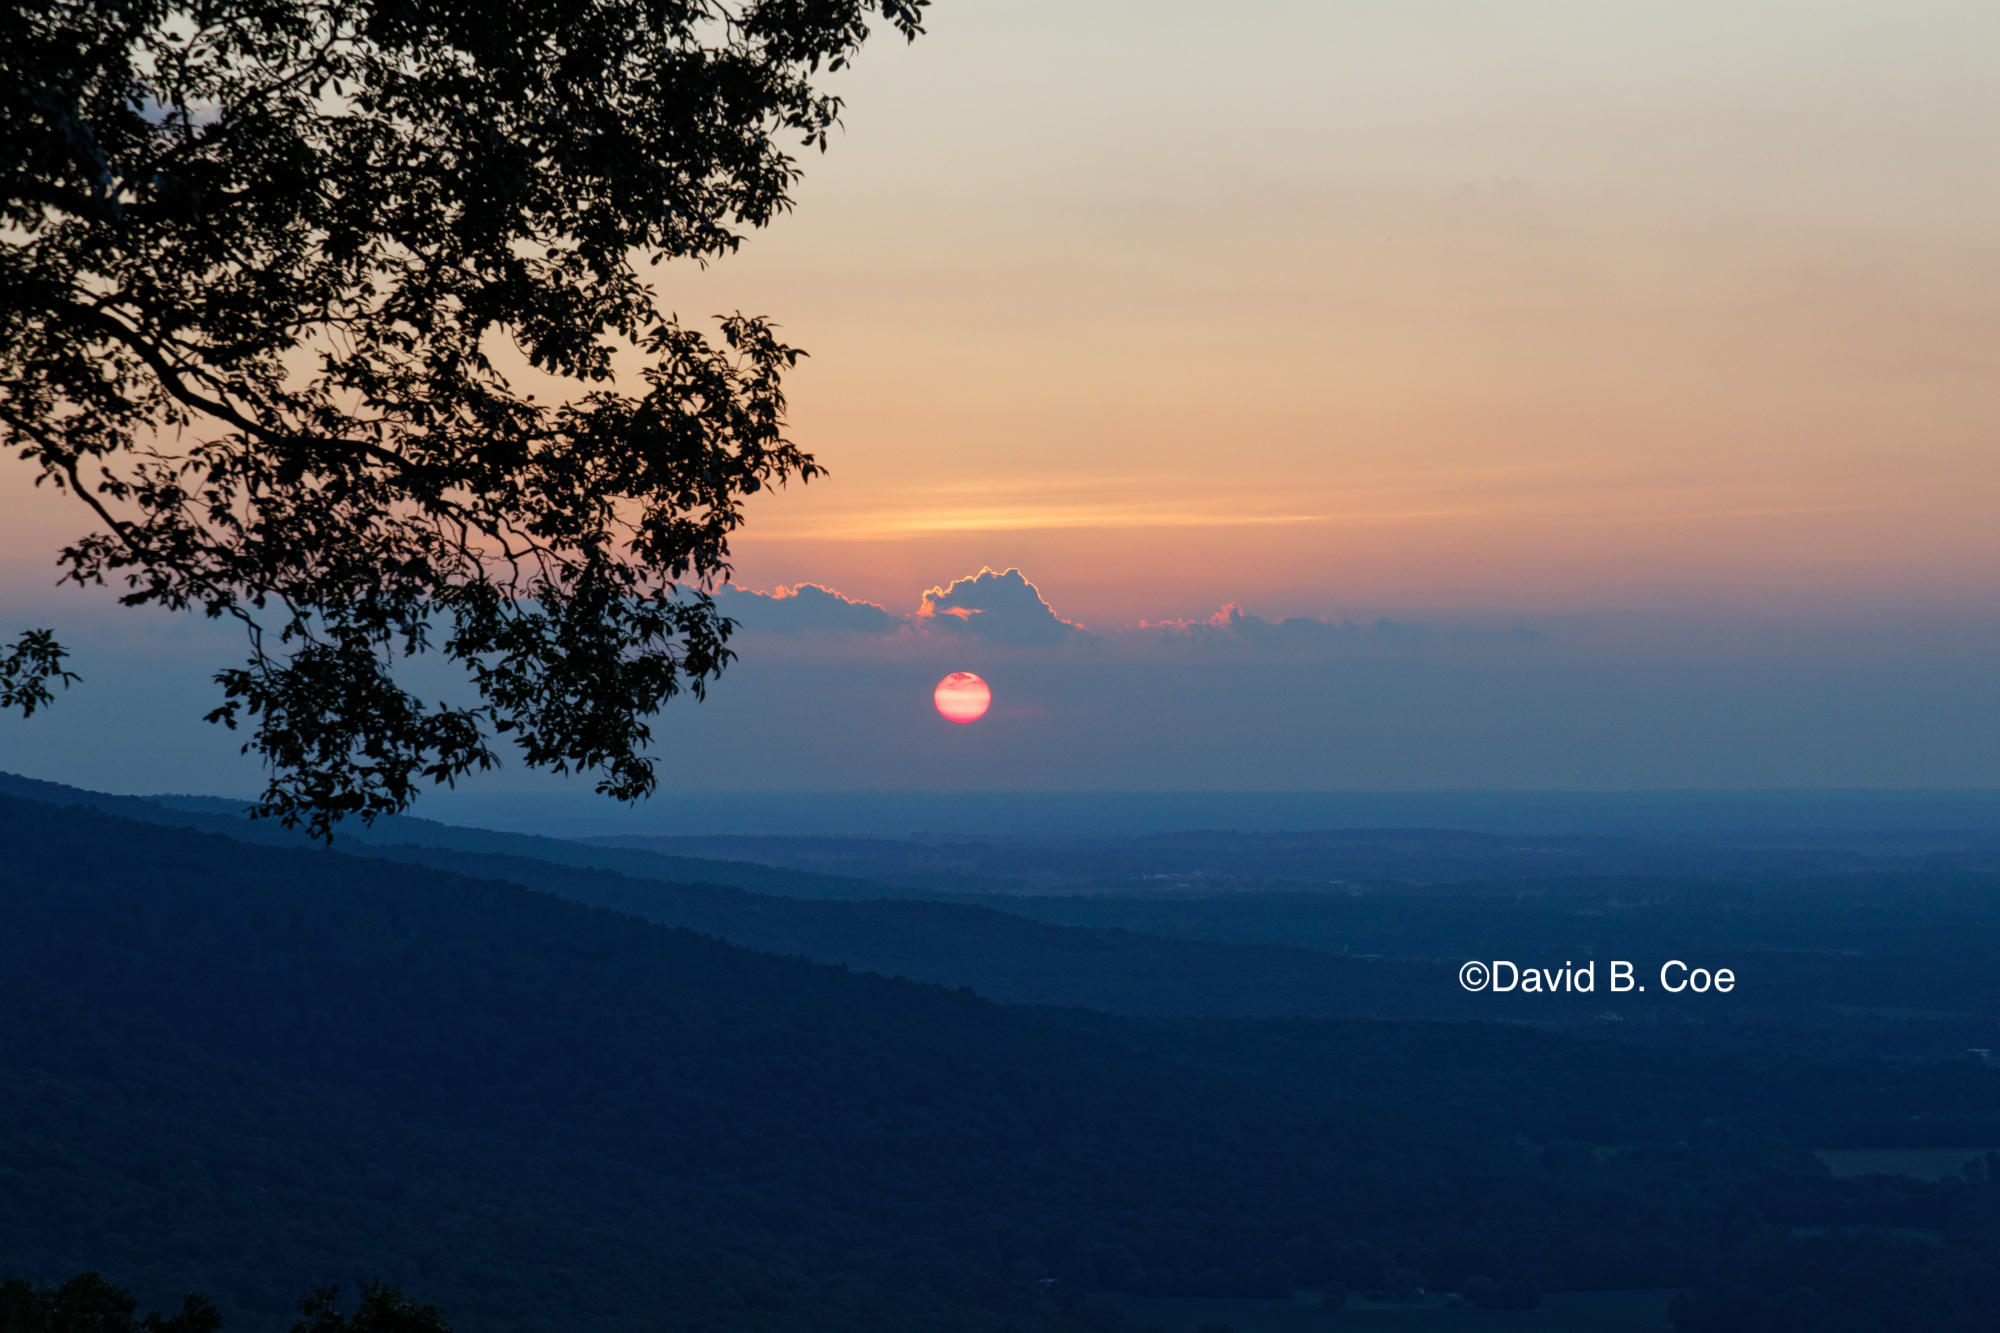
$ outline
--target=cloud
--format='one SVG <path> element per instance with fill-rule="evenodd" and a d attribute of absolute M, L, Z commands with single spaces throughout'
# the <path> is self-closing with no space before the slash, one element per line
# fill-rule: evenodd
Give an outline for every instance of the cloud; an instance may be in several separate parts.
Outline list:
<path fill-rule="evenodd" d="M 1163 638 L 1211 642 L 1241 642 L 1265 648 L 1371 647 L 1410 651 L 1441 644 L 1542 644 L 1547 636 L 1542 631 L 1524 627 L 1502 630 L 1466 625 L 1440 625 L 1400 622 L 1382 618 L 1363 628 L 1351 621 L 1288 616 L 1274 622 L 1244 612 L 1240 605 L 1230 602 L 1206 620 L 1141 621 L 1137 629 L 1159 633 Z"/>
<path fill-rule="evenodd" d="M 914 630 L 913 644 L 941 635 L 964 636 L 998 644 L 1048 646 L 1085 639 L 1101 641 L 1083 625 L 1061 617 L 1017 567 L 996 572 L 989 567 L 924 592 L 914 614 L 899 617 L 876 603 L 853 598 L 821 584 L 803 583 L 763 593 L 725 584 L 714 596 L 719 607 L 749 631 L 786 636 L 846 634 L 882 639 Z M 1535 629 L 1377 620 L 1362 625 L 1347 619 L 1290 616 L 1270 621 L 1229 602 L 1209 618 L 1165 620 L 1112 629 L 1103 641 L 1145 653 L 1173 644 L 1204 645 L 1288 656 L 1397 657 L 1441 651 L 1512 651 L 1546 642 L 1546 635 Z"/>
<path fill-rule="evenodd" d="M 715 592 L 717 606 L 748 630 L 795 636 L 810 631 L 848 632 L 875 635 L 896 633 L 904 627 L 906 619 L 894 615 L 878 604 L 852 599 L 818 584 L 800 583 L 788 588 L 781 584 L 770 594 L 726 585 Z"/>
<path fill-rule="evenodd" d="M 1082 625 L 1060 618 L 1043 598 L 1039 590 L 1014 567 L 999 573 L 983 567 L 977 575 L 955 580 L 947 587 L 933 587 L 923 594 L 922 603 L 912 619 L 919 628 L 975 636 L 992 641 L 1016 644 L 1051 644 L 1088 631 Z"/>
<path fill-rule="evenodd" d="M 1201 640 L 1236 639 L 1263 647 L 1314 646 L 1358 643 L 1363 632 L 1350 621 L 1334 621 L 1300 617 L 1287 617 L 1275 622 L 1245 613 L 1239 604 L 1228 603 L 1207 620 L 1174 620 L 1150 623 L 1141 621 L 1139 629 L 1161 631 L 1165 636 Z"/>

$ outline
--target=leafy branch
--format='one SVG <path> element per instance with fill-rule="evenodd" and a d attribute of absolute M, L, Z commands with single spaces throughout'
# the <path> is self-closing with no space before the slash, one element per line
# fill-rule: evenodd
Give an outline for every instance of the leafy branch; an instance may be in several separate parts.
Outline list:
<path fill-rule="evenodd" d="M 61 551 L 66 580 L 122 586 L 121 601 L 235 620 L 246 630 L 248 661 L 215 675 L 224 697 L 208 719 L 238 728 L 271 773 L 257 812 L 328 835 L 335 821 L 405 809 L 420 788 L 495 765 L 505 736 L 530 766 L 597 774 L 599 791 L 629 801 L 655 789 L 654 714 L 677 694 L 701 697 L 729 662 L 730 625 L 705 594 L 730 574 L 730 545 L 751 496 L 824 471 L 786 436 L 783 379 L 800 357 L 764 319 L 732 314 L 705 332 L 681 322 L 640 274 L 661 260 L 718 258 L 791 205 L 797 142 L 824 148 L 841 105 L 817 80 L 852 61 L 876 17 L 907 39 L 921 32 L 922 0 L 611 0 L 482 5 L 450 0 L 216 0 L 190 11 L 159 1 L 48 0 L 0 23 L 0 437 L 101 524 Z M 457 664 L 477 702 L 428 704 L 398 684 L 397 662 L 435 651 Z M 6 700 L 30 713 L 65 674 L 50 643 L 22 641 Z M 509 379 L 515 356 L 559 386 L 539 399 Z"/>
<path fill-rule="evenodd" d="M 24 718 L 32 716 L 36 709 L 53 704 L 54 698 L 47 685 L 53 680 L 66 689 L 83 678 L 62 666 L 69 653 L 55 639 L 51 630 L 37 629 L 24 632 L 0 659 L 0 710 L 19 708 Z"/>

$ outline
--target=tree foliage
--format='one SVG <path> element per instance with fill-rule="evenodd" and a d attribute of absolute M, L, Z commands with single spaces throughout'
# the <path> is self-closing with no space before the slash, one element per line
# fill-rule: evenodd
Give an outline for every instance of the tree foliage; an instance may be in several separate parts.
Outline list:
<path fill-rule="evenodd" d="M 94 1271 L 79 1273 L 52 1287 L 12 1277 L 0 1283 L 0 1333 L 219 1333 L 223 1323 L 214 1302 L 198 1294 L 186 1295 L 181 1311 L 168 1318 L 153 1310 L 142 1319 L 134 1318 L 138 1303 L 128 1290 L 118 1287 Z"/>
<path fill-rule="evenodd" d="M 236 618 L 249 634 L 248 662 L 218 675 L 225 698 L 210 720 L 247 724 L 273 775 L 260 810 L 324 833 L 334 819 L 402 809 L 424 780 L 446 781 L 495 762 L 494 737 L 511 734 L 530 765 L 600 773 L 599 790 L 629 800 L 653 789 L 647 718 L 677 692 L 700 693 L 730 660 L 729 625 L 705 594 L 724 575 L 745 496 L 821 469 L 784 435 L 783 374 L 799 357 L 761 318 L 728 317 L 712 337 L 664 312 L 645 272 L 664 259 L 710 260 L 788 207 L 798 145 L 824 145 L 841 107 L 815 80 L 851 60 L 876 17 L 914 38 L 927 0 L 77 0 L 53 0 L 0 18 L 0 293 L 0 429 L 47 483 L 86 502 L 101 526 L 60 554 L 67 580 L 123 585 L 122 601 Z M 435 649 L 464 667 L 478 691 L 477 705 L 428 704 L 396 683 L 394 661 Z M 613 368 L 642 356 L 641 384 Z"/>
<path fill-rule="evenodd" d="M 65 686 L 82 678 L 62 665 L 69 655 L 48 630 L 29 630 L 20 635 L 16 642 L 0 654 L 0 710 L 19 708 L 24 718 L 32 715 L 36 709 L 50 704 L 54 697 L 47 684 L 53 680 Z"/>
<path fill-rule="evenodd" d="M 220 1333 L 224 1323 L 216 1304 L 204 1295 L 188 1293 L 179 1312 L 168 1318 L 153 1310 L 142 1319 L 134 1318 L 138 1303 L 130 1291 L 112 1283 L 95 1271 L 86 1271 L 51 1286 L 11 1277 L 0 1283 L 0 1333 Z M 293 1325 L 292 1333 L 452 1333 L 441 1309 L 406 1298 L 393 1283 L 363 1281 L 353 1314 L 341 1312 L 338 1285 L 314 1286 L 298 1303 L 303 1318 Z"/>
<path fill-rule="evenodd" d="M 298 1305 L 305 1319 L 293 1326 L 292 1333 L 452 1333 L 443 1311 L 436 1306 L 409 1299 L 394 1285 L 377 1280 L 360 1282 L 356 1308 L 350 1316 L 339 1309 L 340 1291 L 338 1285 L 314 1286 Z"/>

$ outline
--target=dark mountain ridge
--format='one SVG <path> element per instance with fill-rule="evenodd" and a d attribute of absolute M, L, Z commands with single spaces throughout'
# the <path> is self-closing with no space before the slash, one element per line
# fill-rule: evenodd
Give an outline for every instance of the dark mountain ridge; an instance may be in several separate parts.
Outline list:
<path fill-rule="evenodd" d="M 708 859 L 677 859 L 407 820 L 383 821 L 368 837 L 411 836 L 437 844 L 337 841 L 350 852 L 512 883 L 711 934 L 748 947 L 973 989 L 1003 1002 L 1066 1005 L 1153 1016 L 1273 1016 L 1477 1019 L 1531 1022 L 1583 1033 L 1842 1054 L 1959 1057 L 1969 1048 L 2000 1049 L 2000 982 L 1987 962 L 2000 944 L 2000 877 L 1965 871 L 1742 875 L 1719 878 L 1578 875 L 1423 885 L 1377 883 L 1334 890 L 1057 895 L 1003 894 L 969 897 Z M 1466 958 L 1507 958 L 1525 966 L 1597 961 L 1600 980 L 1592 994 L 1467 994 L 1456 976 Z M 1651 991 L 1612 996 L 1603 970 L 1617 957 L 1649 969 L 1675 957 L 1734 969 L 1741 982 L 1725 1004 Z M 308 845 L 284 829 L 212 811 L 230 803 L 181 797 L 197 811 L 13 780 L 29 789 L 251 840 Z M 776 877 L 784 895 L 671 878 L 678 871 L 757 884 Z M 576 858 L 631 858 L 624 870 L 575 863 Z M 1331 835 L 1285 835 L 1300 846 L 1323 846 Z M 815 897 L 830 882 L 844 898 Z"/>
<path fill-rule="evenodd" d="M 2000 1081 L 1985 1067 L 1768 1059 L 1598 1044 L 1497 1025 L 1182 1022 L 1012 1009 L 960 991 L 772 956 L 523 888 L 335 852 L 255 846 L 208 834 L 0 797 L 1 1063 L 32 1076 L 6 1082 L 1 1131 L 0 1257 L 37 1278 L 100 1266 L 116 1281 L 208 1287 L 242 1328 L 270 1327 L 278 1289 L 379 1272 L 453 1311 L 462 1328 L 1056 1329 L 1092 1287 L 1154 1293 L 1275 1294 L 1297 1283 L 1378 1282 L 1391 1265 L 1449 1285 L 1483 1273 L 1555 1285 L 1638 1286 L 1696 1282 L 1773 1225 L 1923 1227 L 1976 1248 L 1993 1201 L 1984 1176 L 1941 1184 L 1833 1178 L 1790 1131 L 1829 1104 L 1894 1124 L 1946 1113 L 1986 1124 L 2000 1113 Z M 1983 1327 L 1988 1308 L 1963 1301 L 1931 1328 Z"/>
<path fill-rule="evenodd" d="M 733 861 L 883 881 L 910 892 L 1023 895 L 1068 894 L 1171 897 L 1252 891 L 1315 892 L 1370 886 L 1569 881 L 1579 879 L 1755 880 L 1768 883 L 1806 876 L 2000 870 L 2000 833 L 1989 828 L 1757 829 L 1587 836 L 1560 832 L 1508 835 L 1448 828 L 1339 827 L 1283 830 L 1194 830 L 1138 836 L 896 839 L 788 836 L 599 836 L 583 839 L 591 845 Z"/>
<path fill-rule="evenodd" d="M 617 848 L 603 848 L 568 840 L 451 825 L 411 816 L 384 816 L 369 825 L 352 819 L 339 827 L 330 846 L 351 852 L 379 846 L 419 846 L 433 849 L 513 856 L 573 867 L 609 869 L 631 877 L 721 884 L 763 894 L 836 899 L 872 899 L 897 892 L 882 884 L 852 878 L 786 870 L 742 861 L 720 861 Z M 143 822 L 198 829 L 261 845 L 302 848 L 318 845 L 302 831 L 271 821 L 246 818 L 244 803 L 203 796 L 120 797 L 0 772 L 0 794 L 61 805 L 79 804 Z"/>

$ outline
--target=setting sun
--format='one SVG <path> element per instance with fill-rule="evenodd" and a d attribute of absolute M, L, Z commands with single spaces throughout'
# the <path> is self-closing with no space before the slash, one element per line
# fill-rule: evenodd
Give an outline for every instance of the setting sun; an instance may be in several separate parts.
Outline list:
<path fill-rule="evenodd" d="M 991 692 L 986 682 L 976 674 L 965 672 L 954 672 L 939 682 L 934 691 L 934 701 L 939 713 L 955 723 L 971 723 L 983 717 L 990 706 Z"/>

